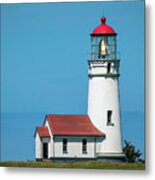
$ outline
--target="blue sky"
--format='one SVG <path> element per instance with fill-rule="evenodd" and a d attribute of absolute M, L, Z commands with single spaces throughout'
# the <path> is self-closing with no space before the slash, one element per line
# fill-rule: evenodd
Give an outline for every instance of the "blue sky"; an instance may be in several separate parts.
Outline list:
<path fill-rule="evenodd" d="M 121 62 L 120 67 L 120 83 L 121 109 L 123 113 L 128 112 L 133 112 L 144 113 L 144 1 L 128 2 L 93 2 L 71 3 L 13 4 L 5 4 L 1 5 L 1 112 L 6 113 L 52 113 L 83 114 L 87 113 L 88 80 L 87 71 L 87 61 L 89 57 L 90 49 L 90 34 L 94 28 L 100 24 L 100 18 L 103 14 L 104 7 L 104 14 L 107 19 L 107 24 L 113 27 L 117 33 L 117 48 L 120 53 Z M 129 122 L 123 120 L 127 128 Z M 142 118 L 140 123 L 144 123 L 144 118 Z M 140 130 L 144 133 L 144 129 Z"/>
<path fill-rule="evenodd" d="M 90 53 L 90 39 L 89 35 L 95 26 L 100 25 L 100 19 L 104 7 L 104 13 L 107 18 L 107 24 L 111 25 L 118 34 L 117 38 L 118 46 L 118 50 L 121 54 L 121 67 L 120 71 L 121 75 L 120 81 L 121 101 L 122 111 L 143 111 L 144 105 L 144 28 L 144 11 L 142 2 L 91 2 L 89 3 L 55 3 L 33 4 L 18 4 L 2 5 L 2 25 L 1 29 L 2 37 L 1 57 L 2 73 L 2 112 L 34 112 L 73 113 L 85 113 L 87 110 L 87 90 L 88 86 L 87 67 L 88 53 Z"/>

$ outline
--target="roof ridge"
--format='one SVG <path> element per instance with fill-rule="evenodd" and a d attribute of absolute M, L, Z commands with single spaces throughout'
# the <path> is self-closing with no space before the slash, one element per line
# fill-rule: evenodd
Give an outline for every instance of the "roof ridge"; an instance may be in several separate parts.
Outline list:
<path fill-rule="evenodd" d="M 51 115 L 49 116 L 88 116 L 88 114 L 46 114 L 47 116 Z"/>

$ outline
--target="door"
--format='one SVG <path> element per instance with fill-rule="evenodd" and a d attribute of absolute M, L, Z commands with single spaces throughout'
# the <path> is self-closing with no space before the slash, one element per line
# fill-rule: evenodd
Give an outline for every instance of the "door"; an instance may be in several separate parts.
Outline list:
<path fill-rule="evenodd" d="M 43 159 L 48 159 L 48 143 L 43 143 Z"/>

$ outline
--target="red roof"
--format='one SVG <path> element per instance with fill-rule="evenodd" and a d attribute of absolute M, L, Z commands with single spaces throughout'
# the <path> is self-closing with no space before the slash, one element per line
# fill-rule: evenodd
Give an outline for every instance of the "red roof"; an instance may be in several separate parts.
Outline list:
<path fill-rule="evenodd" d="M 40 137 L 50 137 L 50 135 L 47 127 L 37 127 L 37 131 L 38 131 Z"/>
<path fill-rule="evenodd" d="M 108 35 L 112 34 L 110 35 L 116 35 L 115 31 L 114 30 L 114 29 L 107 25 L 106 25 L 105 21 L 106 23 L 106 19 L 103 15 L 103 17 L 101 17 L 101 23 L 102 21 L 101 25 L 97 26 L 92 32 L 91 35 L 105 35 L 103 34 Z"/>
<path fill-rule="evenodd" d="M 48 121 L 53 135 L 76 135 L 83 136 L 81 135 L 88 136 L 105 136 L 105 134 L 98 130 L 92 123 L 88 116 L 89 115 L 48 115 L 46 116 Z"/>

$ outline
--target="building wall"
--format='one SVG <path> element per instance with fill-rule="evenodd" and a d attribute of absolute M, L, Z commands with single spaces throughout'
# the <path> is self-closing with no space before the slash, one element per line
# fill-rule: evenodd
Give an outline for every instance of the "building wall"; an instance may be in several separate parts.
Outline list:
<path fill-rule="evenodd" d="M 65 136 L 56 136 L 54 142 L 55 140 L 54 147 L 54 157 L 64 157 L 81 158 L 94 158 L 95 156 L 95 150 L 96 146 L 94 142 L 94 137 L 85 137 L 71 136 L 73 137 Z M 84 153 L 83 155 L 82 148 L 82 139 L 87 139 L 87 153 Z M 63 153 L 63 138 L 66 138 L 68 141 L 67 145 L 68 147 L 67 153 Z"/>
<path fill-rule="evenodd" d="M 38 159 L 42 159 L 42 143 L 40 138 L 38 132 L 36 132 L 35 141 L 35 158 Z"/>
<path fill-rule="evenodd" d="M 53 141 L 53 136 L 48 122 L 46 118 L 44 125 L 45 126 L 48 128 L 51 139 L 50 137 L 50 141 L 48 145 L 49 158 L 55 156 L 53 155 L 54 151 L 54 148 L 53 150 L 54 146 Z"/>

